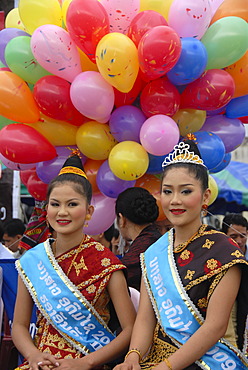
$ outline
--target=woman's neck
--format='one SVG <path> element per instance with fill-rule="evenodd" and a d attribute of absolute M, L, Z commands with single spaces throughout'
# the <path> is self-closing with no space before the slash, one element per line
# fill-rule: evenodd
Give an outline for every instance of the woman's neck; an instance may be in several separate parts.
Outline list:
<path fill-rule="evenodd" d="M 130 227 L 129 232 L 129 236 L 132 241 L 136 239 L 137 237 L 141 232 L 142 231 L 148 226 L 152 223 L 148 223 L 144 225 L 131 224 L 133 225 L 131 226 Z"/>
<path fill-rule="evenodd" d="M 59 255 L 64 253 L 74 247 L 80 244 L 84 238 L 85 234 L 84 233 L 80 233 L 80 234 L 73 236 L 69 234 L 69 235 L 62 234 L 57 235 L 56 242 L 56 254 Z"/>
<path fill-rule="evenodd" d="M 202 224 L 201 222 L 200 222 L 190 226 L 189 225 L 183 226 L 174 226 L 175 234 L 174 246 L 176 246 L 179 244 L 183 243 L 188 240 L 196 233 L 197 233 Z"/>

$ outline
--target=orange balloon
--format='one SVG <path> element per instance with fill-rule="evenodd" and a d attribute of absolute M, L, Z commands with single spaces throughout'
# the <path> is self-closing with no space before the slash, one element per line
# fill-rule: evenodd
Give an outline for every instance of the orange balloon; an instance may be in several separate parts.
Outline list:
<path fill-rule="evenodd" d="M 90 60 L 87 56 L 82 50 L 78 48 L 79 56 L 80 56 L 80 60 L 82 71 L 94 71 L 99 72 L 97 65 Z"/>
<path fill-rule="evenodd" d="M 248 11 L 247 0 L 225 0 L 218 8 L 215 13 L 211 21 L 210 25 L 217 21 L 219 19 L 230 16 L 234 16 L 242 18 L 247 22 L 248 22 Z"/>
<path fill-rule="evenodd" d="M 36 103 L 34 99 L 31 91 L 25 81 L 17 75 L 12 72 L 6 71 L 0 71 L 0 115 L 5 117 L 14 121 L 29 123 L 36 122 L 39 118 L 40 114 Z"/>
<path fill-rule="evenodd" d="M 146 174 L 136 180 L 135 188 L 136 187 L 140 187 L 144 188 L 150 192 L 153 195 L 157 202 L 157 204 L 159 208 L 159 212 L 158 221 L 163 220 L 166 218 L 163 211 L 160 199 L 160 195 L 161 181 L 157 176 L 149 174 Z"/>
<path fill-rule="evenodd" d="M 248 50 L 245 55 L 240 59 L 233 64 L 223 69 L 226 71 L 232 76 L 235 82 L 235 92 L 233 97 L 239 97 L 248 94 Z"/>
<path fill-rule="evenodd" d="M 91 184 L 93 193 L 100 193 L 96 180 L 97 173 L 100 167 L 105 160 L 99 160 L 87 159 L 86 163 L 84 165 L 84 169 L 89 181 Z"/>

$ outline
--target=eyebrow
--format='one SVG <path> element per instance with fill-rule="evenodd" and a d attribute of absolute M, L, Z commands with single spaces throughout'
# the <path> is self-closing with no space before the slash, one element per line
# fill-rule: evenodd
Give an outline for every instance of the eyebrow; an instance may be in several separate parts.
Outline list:
<path fill-rule="evenodd" d="M 178 185 L 181 187 L 188 186 L 194 186 L 194 184 L 189 183 L 187 184 L 182 184 Z M 163 186 L 170 187 L 172 187 L 174 185 L 164 184 L 163 185 Z"/>
<path fill-rule="evenodd" d="M 78 200 L 80 199 L 78 198 L 70 198 L 72 199 L 68 199 L 67 202 Z M 50 202 L 51 200 L 59 202 L 60 201 L 55 198 L 50 198 Z"/>

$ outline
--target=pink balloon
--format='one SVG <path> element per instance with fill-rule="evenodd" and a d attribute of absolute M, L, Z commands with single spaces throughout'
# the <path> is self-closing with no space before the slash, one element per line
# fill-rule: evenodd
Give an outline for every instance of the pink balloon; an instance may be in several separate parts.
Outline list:
<path fill-rule="evenodd" d="M 169 17 L 168 22 L 169 26 L 173 28 L 177 32 L 180 37 L 193 37 L 199 39 L 203 36 L 207 29 L 210 23 L 212 16 L 212 11 L 210 5 L 209 0 L 174 0 L 170 8 L 169 13 Z"/>
<path fill-rule="evenodd" d="M 109 119 L 114 106 L 114 98 L 115 100 L 114 90 L 112 86 L 106 82 L 99 72 L 91 71 L 87 71 L 79 74 L 71 84 L 70 92 L 71 100 L 75 107 L 80 113 L 89 118 L 101 123 L 106 123 Z"/>
<path fill-rule="evenodd" d="M 70 36 L 69 33 L 59 26 L 46 24 L 37 28 L 34 32 L 31 38 L 31 48 L 34 55 L 40 65 L 48 71 L 53 74 L 71 82 L 82 71 L 80 61 L 80 57 L 76 45 Z"/>
<path fill-rule="evenodd" d="M 109 16 L 110 24 L 110 32 L 117 32 L 125 34 L 127 33 L 127 30 L 132 20 L 139 11 L 140 5 L 140 0 L 110 0 L 112 1 L 106 0 L 98 0 L 104 7 Z"/>
<path fill-rule="evenodd" d="M 171 118 L 165 115 L 159 114 L 161 115 L 155 115 L 147 119 L 142 126 L 140 132 L 140 140 L 142 145 L 148 153 L 153 155 L 160 156 L 168 154 L 178 142 L 180 135 L 178 126 L 175 121 Z"/>
<path fill-rule="evenodd" d="M 218 8 L 224 1 L 225 0 L 209 0 L 209 4 L 210 3 L 212 18 Z"/>
<path fill-rule="evenodd" d="M 26 164 L 13 162 L 5 157 L 0 153 L 0 159 L 4 165 L 10 169 L 20 171 L 29 169 L 34 168 L 36 167 L 36 163 L 30 163 Z"/>
<path fill-rule="evenodd" d="M 96 235 L 105 231 L 112 225 L 116 217 L 115 212 L 115 198 L 111 198 L 107 197 L 101 193 L 93 194 L 91 205 L 92 204 L 94 207 L 94 212 L 91 219 L 88 223 L 88 227 L 85 227 L 84 230 L 85 233 L 91 235 Z"/>

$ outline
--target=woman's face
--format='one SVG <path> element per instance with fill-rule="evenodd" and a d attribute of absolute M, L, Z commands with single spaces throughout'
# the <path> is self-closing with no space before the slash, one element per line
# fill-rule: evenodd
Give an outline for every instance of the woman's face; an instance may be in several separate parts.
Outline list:
<path fill-rule="evenodd" d="M 203 204 L 208 204 L 210 193 L 209 189 L 203 192 L 201 184 L 187 168 L 173 168 L 173 166 L 168 171 L 163 179 L 161 195 L 161 205 L 166 216 L 174 226 L 198 226 L 201 221 L 201 210 Z"/>

